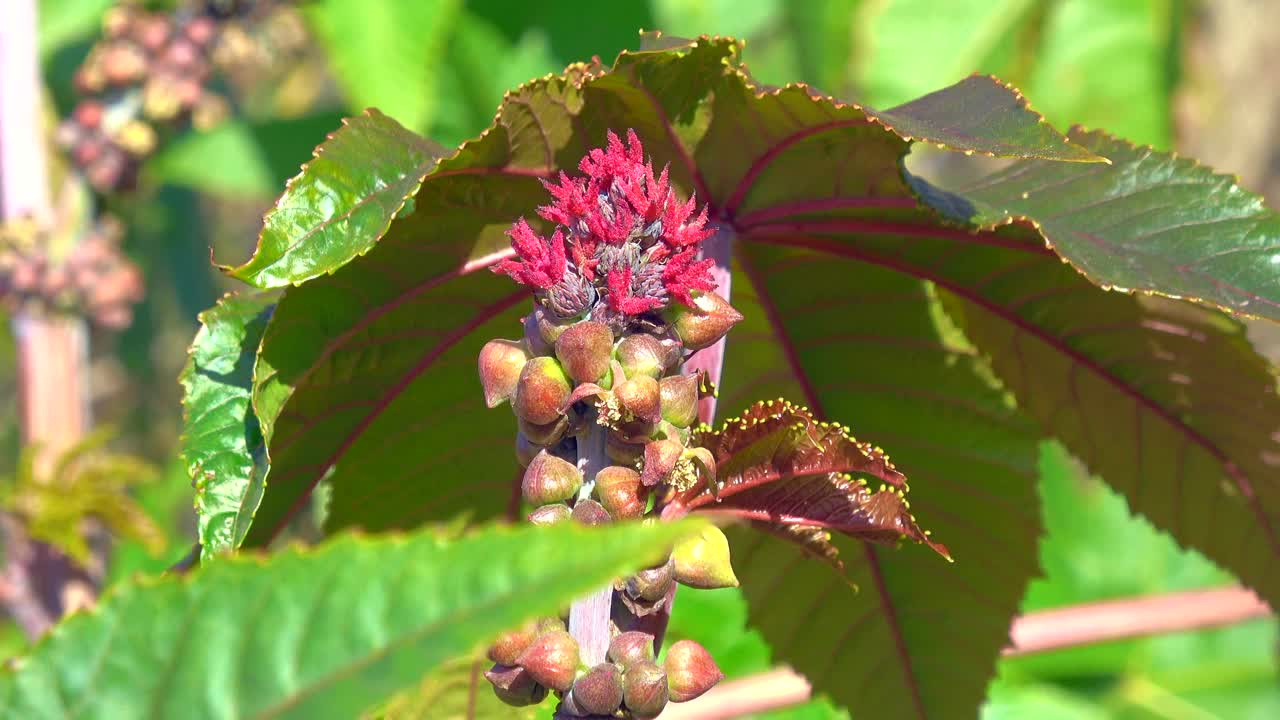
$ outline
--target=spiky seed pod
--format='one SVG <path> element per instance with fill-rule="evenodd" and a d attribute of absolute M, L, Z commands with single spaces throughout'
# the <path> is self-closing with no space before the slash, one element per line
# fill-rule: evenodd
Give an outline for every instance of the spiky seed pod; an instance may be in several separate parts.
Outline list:
<path fill-rule="evenodd" d="M 708 525 L 699 534 L 678 543 L 672 553 L 675 579 L 686 586 L 701 589 L 714 589 L 739 586 L 738 580 L 732 568 L 728 541 L 724 534 L 718 527 Z"/>
<path fill-rule="evenodd" d="M 743 319 L 742 315 L 718 294 L 712 293 L 703 293 L 693 296 L 694 303 L 692 307 L 681 304 L 672 305 L 667 311 L 666 318 L 688 351 L 697 351 L 711 346 L 721 338 L 735 325 Z"/>
<path fill-rule="evenodd" d="M 568 398 L 572 389 L 568 377 L 556 359 L 552 357 L 536 357 L 531 359 L 523 366 L 516 386 L 513 403 L 513 408 L 517 416 L 532 423 L 544 425 L 551 423 L 561 414 L 560 409 Z"/>
<path fill-rule="evenodd" d="M 571 689 L 579 662 L 579 648 L 577 642 L 568 632 L 561 630 L 554 630 L 541 635 L 517 658 L 517 664 L 528 671 L 537 683 L 561 692 L 565 692 Z"/>
<path fill-rule="evenodd" d="M 667 677 L 670 700 L 674 702 L 686 702 L 700 696 L 720 681 L 724 676 L 707 650 L 694 641 L 686 639 L 676 642 L 668 649 L 664 667 Z"/>
<path fill-rule="evenodd" d="M 528 437 L 521 432 L 517 432 L 515 444 L 515 451 L 517 460 L 522 467 L 527 467 L 534 457 L 545 448 L 530 441 Z"/>
<path fill-rule="evenodd" d="M 645 444 L 629 442 L 619 433 L 610 431 L 606 437 L 606 455 L 611 461 L 620 465 L 634 465 L 644 456 Z"/>
<path fill-rule="evenodd" d="M 532 423 L 522 418 L 517 419 L 519 433 L 525 435 L 531 443 L 545 447 L 551 447 L 563 439 L 570 426 L 570 420 L 566 414 L 560 414 L 552 422 L 545 424 Z"/>
<path fill-rule="evenodd" d="M 621 673 L 617 667 L 611 663 L 602 663 L 592 668 L 573 682 L 572 695 L 578 708 L 588 715 L 611 715 L 621 707 L 623 693 Z"/>
<path fill-rule="evenodd" d="M 555 354 L 569 376 L 578 383 L 594 383 L 602 379 L 609 371 L 612 357 L 613 333 L 605 323 L 593 321 L 582 321 L 568 327 L 561 332 L 555 341 Z"/>
<path fill-rule="evenodd" d="M 624 586 L 625 591 L 633 598 L 650 603 L 655 603 L 666 597 L 674 583 L 675 575 L 674 559 L 669 557 L 667 561 L 654 567 L 642 570 L 627 579 Z"/>
<path fill-rule="evenodd" d="M 497 697 L 506 704 L 518 707 L 538 704 L 547 696 L 547 688 L 536 683 L 531 675 L 525 668 L 497 664 L 484 673 L 484 677 L 490 682 Z"/>
<path fill-rule="evenodd" d="M 555 503 L 541 506 L 528 515 L 528 521 L 532 524 L 540 526 L 548 526 L 561 522 L 570 518 L 572 514 L 571 510 L 565 503 Z"/>
<path fill-rule="evenodd" d="M 683 447 L 678 441 L 668 439 L 650 441 L 644 448 L 644 464 L 641 476 L 642 483 L 648 488 L 667 480 L 679 461 L 684 451 Z"/>
<path fill-rule="evenodd" d="M 651 661 L 634 663 L 625 670 L 623 677 L 623 704 L 637 720 L 657 717 L 666 707 L 669 697 L 668 679 L 664 670 Z"/>
<path fill-rule="evenodd" d="M 595 490 L 600 503 L 615 519 L 631 519 L 641 517 L 645 510 L 645 503 L 641 496 L 641 485 L 639 473 L 631 468 L 619 466 L 610 466 L 597 471 Z"/>
<path fill-rule="evenodd" d="M 657 337 L 647 334 L 633 334 L 625 337 L 617 344 L 616 355 L 627 377 L 646 376 L 657 379 L 665 372 L 670 350 Z"/>
<path fill-rule="evenodd" d="M 654 659 L 654 636 L 648 633 L 636 631 L 629 631 L 620 634 L 611 640 L 607 653 L 607 658 L 621 666 L 626 670 L 636 664 L 645 662 L 652 663 Z"/>
<path fill-rule="evenodd" d="M 582 486 L 583 478 L 581 471 L 573 464 L 551 454 L 543 450 L 533 459 L 526 469 L 522 479 L 522 492 L 525 500 L 534 505 L 544 505 L 560 502 L 573 498 Z"/>
<path fill-rule="evenodd" d="M 613 392 L 624 409 L 633 416 L 653 424 L 661 420 L 660 389 L 659 383 L 653 378 L 646 375 L 639 375 L 634 377 L 630 376 L 622 382 L 615 385 Z"/>
<path fill-rule="evenodd" d="M 591 526 L 606 524 L 612 521 L 612 517 L 602 505 L 594 500 L 584 499 L 575 503 L 572 513 L 573 519 L 580 524 Z"/>
<path fill-rule="evenodd" d="M 514 395 L 521 372 L 529 359 L 529 355 L 520 342 L 508 340 L 494 339 L 485 344 L 479 355 L 479 373 L 487 406 L 493 408 L 506 401 Z"/>
<path fill-rule="evenodd" d="M 505 632 L 499 636 L 487 651 L 487 658 L 491 661 L 500 665 L 512 666 L 516 665 L 517 659 L 533 642 L 539 634 L 535 623 L 531 622 L 517 629 Z"/>
<path fill-rule="evenodd" d="M 699 379 L 697 375 L 677 375 L 662 378 L 660 382 L 661 411 L 662 419 L 680 428 L 688 428 L 698 419 Z"/>

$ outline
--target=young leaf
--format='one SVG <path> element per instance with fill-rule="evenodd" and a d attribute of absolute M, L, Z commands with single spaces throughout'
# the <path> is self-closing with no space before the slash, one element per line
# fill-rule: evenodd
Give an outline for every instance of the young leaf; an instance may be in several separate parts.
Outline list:
<path fill-rule="evenodd" d="M 207 559 L 226 549 L 234 549 L 242 540 L 262 494 L 265 460 L 262 436 L 250 402 L 254 358 L 275 298 L 263 295 L 227 295 L 199 317 L 202 325 L 193 342 L 179 380 L 184 390 L 184 428 L 180 455 L 195 488 L 195 501 L 202 558 Z"/>
<path fill-rule="evenodd" d="M 406 129 L 382 113 L 372 109 L 348 121 L 315 151 L 315 157 L 288 183 L 288 188 L 264 219 L 264 226 L 255 255 L 242 266 L 223 269 L 237 278 L 261 288 L 274 288 L 299 283 L 329 272 L 372 247 L 419 186 L 422 178 L 443 154 L 443 150 Z"/>
<path fill-rule="evenodd" d="M 95 610 L 69 618 L 27 657 L 0 673 L 0 716 L 19 718 L 172 718 L 217 717 L 287 718 L 352 717 L 510 627 L 534 617 L 554 613 L 576 596 L 657 559 L 692 526 L 682 523 L 644 526 L 633 524 L 591 530 L 568 524 L 553 528 L 491 529 L 452 541 L 430 531 L 402 538 L 368 539 L 345 536 L 317 550 L 290 549 L 270 558 L 228 558 L 188 576 L 126 582 L 109 593 Z"/>
<path fill-rule="evenodd" d="M 946 547 L 931 541 L 908 511 L 905 497 L 907 481 L 880 449 L 854 439 L 839 425 L 817 421 L 809 410 L 780 400 L 756 403 L 739 416 L 728 420 L 720 431 L 699 433 L 695 443 L 712 451 L 716 461 L 716 483 L 710 488 L 705 481 L 683 494 L 679 501 L 690 510 L 701 509 L 751 520 L 766 526 L 819 528 L 870 541 L 893 543 L 904 537 L 925 544 L 948 558 Z M 867 475 L 881 483 L 879 490 L 852 474 Z"/>

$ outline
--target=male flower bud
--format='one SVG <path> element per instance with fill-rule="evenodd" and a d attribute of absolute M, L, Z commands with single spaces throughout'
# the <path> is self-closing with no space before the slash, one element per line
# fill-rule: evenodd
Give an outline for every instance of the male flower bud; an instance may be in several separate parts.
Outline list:
<path fill-rule="evenodd" d="M 535 424 L 544 425 L 554 422 L 561 414 L 560 409 L 568 398 L 572 388 L 568 377 L 556 359 L 552 357 L 536 357 L 529 360 L 521 370 L 515 390 L 513 405 L 515 413 L 518 417 Z"/>
<path fill-rule="evenodd" d="M 689 428 L 698 419 L 699 387 L 699 376 L 695 375 L 677 375 L 662 378 L 660 382 L 661 415 L 664 420 L 680 428 Z"/>
<path fill-rule="evenodd" d="M 665 370 L 666 360 L 670 351 L 657 337 L 647 334 L 633 334 L 625 337 L 619 342 L 616 351 L 617 357 L 627 377 L 646 376 L 656 379 L 662 375 Z"/>
<path fill-rule="evenodd" d="M 681 304 L 675 304 L 667 311 L 667 319 L 687 350 L 695 351 L 710 347 L 726 334 L 732 327 L 743 319 L 742 315 L 726 301 L 715 293 L 701 293 L 693 297 L 694 302 L 692 307 Z"/>
<path fill-rule="evenodd" d="M 620 634 L 612 639 L 607 651 L 607 658 L 613 662 L 627 669 L 638 663 L 648 662 L 652 663 L 654 659 L 654 635 L 637 631 L 629 631 Z"/>
<path fill-rule="evenodd" d="M 613 334 L 609 327 L 603 323 L 594 321 L 583 321 L 568 327 L 555 339 L 555 354 L 569 376 L 578 383 L 594 383 L 602 379 L 609 371 L 612 354 Z"/>
<path fill-rule="evenodd" d="M 531 622 L 518 629 L 505 632 L 489 647 L 487 654 L 488 659 L 497 664 L 510 666 L 515 665 L 518 657 L 531 645 L 538 634 L 536 624 Z"/>
<path fill-rule="evenodd" d="M 536 683 L 530 673 L 525 668 L 496 664 L 483 675 L 492 684 L 496 696 L 504 703 L 518 707 L 538 704 L 546 697 L 547 688 Z"/>
<path fill-rule="evenodd" d="M 479 372 L 487 406 L 491 408 L 495 407 L 513 396 L 522 370 L 530 357 L 519 342 L 499 339 L 494 339 L 485 344 L 479 355 Z"/>
<path fill-rule="evenodd" d="M 664 665 L 667 676 L 670 699 L 674 702 L 686 702 L 700 696 L 720 681 L 724 676 L 706 649 L 692 640 L 682 640 L 675 643 L 669 648 Z"/>
<path fill-rule="evenodd" d="M 576 501 L 572 513 L 572 517 L 576 522 L 588 526 L 602 525 L 611 522 L 612 518 L 606 509 L 598 502 L 588 499 Z"/>
<path fill-rule="evenodd" d="M 638 375 L 633 377 L 629 375 L 626 380 L 615 385 L 613 392 L 624 409 L 633 416 L 651 423 L 656 423 L 661 419 L 660 390 L 659 383 L 653 378 L 646 375 Z"/>
<path fill-rule="evenodd" d="M 672 554 L 675 579 L 686 586 L 701 589 L 714 589 L 739 586 L 738 580 L 731 566 L 729 545 L 727 539 L 721 530 L 714 526 L 708 525 L 700 533 L 677 544 Z"/>
<path fill-rule="evenodd" d="M 669 696 L 668 679 L 666 673 L 654 663 L 645 661 L 633 664 L 625 670 L 623 678 L 623 704 L 638 720 L 657 717 L 666 706 Z"/>
<path fill-rule="evenodd" d="M 534 505 L 544 505 L 568 500 L 577 494 L 582 485 L 583 479 L 581 471 L 573 464 L 551 454 L 544 450 L 537 455 L 526 469 L 522 479 L 522 492 L 525 500 Z"/>
<path fill-rule="evenodd" d="M 561 522 L 570 518 L 572 513 L 571 509 L 564 503 L 555 503 L 541 506 L 528 515 L 528 521 L 532 524 L 540 526 L 548 526 Z"/>
<path fill-rule="evenodd" d="M 561 692 L 565 692 L 571 689 L 579 662 L 579 648 L 577 642 L 568 632 L 561 630 L 553 630 L 538 637 L 517 659 L 517 664 L 528 672 L 537 683 Z"/>
<path fill-rule="evenodd" d="M 672 586 L 674 579 L 674 566 L 672 558 L 660 565 L 642 570 L 627 579 L 624 586 L 625 590 L 631 597 L 650 603 L 655 603 L 666 597 Z"/>
<path fill-rule="evenodd" d="M 575 680 L 572 689 L 572 694 L 576 707 L 588 715 L 612 715 L 622 705 L 623 693 L 621 673 L 616 666 L 610 663 L 603 663 L 596 666 Z"/>
<path fill-rule="evenodd" d="M 675 468 L 685 450 L 678 441 L 668 439 L 650 441 L 646 445 L 644 451 L 644 464 L 641 476 L 642 483 L 648 488 L 666 480 Z"/>
<path fill-rule="evenodd" d="M 619 466 L 609 466 L 597 471 L 595 490 L 601 504 L 613 518 L 628 519 L 641 517 L 645 510 L 645 503 L 640 496 L 641 485 L 639 473 L 631 468 Z"/>

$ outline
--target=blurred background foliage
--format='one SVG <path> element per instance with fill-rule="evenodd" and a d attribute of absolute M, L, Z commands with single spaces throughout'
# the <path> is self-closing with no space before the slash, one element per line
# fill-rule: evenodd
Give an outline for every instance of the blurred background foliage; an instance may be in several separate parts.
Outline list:
<path fill-rule="evenodd" d="M 129 228 L 126 247 L 148 276 L 148 297 L 129 331 L 96 344 L 92 374 L 95 416 L 122 430 L 115 444 L 162 467 L 158 478 L 133 490 L 168 543 L 116 542 L 108 577 L 159 572 L 182 556 L 194 536 L 189 483 L 174 457 L 180 418 L 178 376 L 198 313 L 232 285 L 209 266 L 209 248 L 224 263 L 248 257 L 264 211 L 318 142 L 346 115 L 373 105 L 447 146 L 475 136 L 489 125 L 506 89 L 597 54 L 605 62 L 637 43 L 637 30 L 658 28 L 675 35 L 721 34 L 747 39 L 746 62 L 763 84 L 803 81 L 841 98 L 886 108 L 955 81 L 974 71 L 993 73 L 1022 89 L 1036 108 L 1061 129 L 1078 122 L 1161 148 L 1186 149 L 1210 164 L 1242 171 L 1244 184 L 1280 203 L 1280 85 L 1263 71 L 1279 51 L 1265 29 L 1280 26 L 1280 10 L 1246 0 L 786 0 L 657 0 L 607 3 L 433 0 L 315 0 L 297 4 L 296 23 L 310 39 L 263 75 L 223 79 L 235 104 L 234 116 L 211 130 L 179 136 L 147 163 L 138 191 L 110 202 Z M 1002 661 L 983 718 L 1280 718 L 1276 622 L 1266 619 L 1225 629 L 1134 640 Z M 1026 611 L 1100 599 L 1224 584 L 1232 578 L 1130 514 L 1123 499 L 1082 472 L 1060 447 L 1046 443 L 1040 459 L 1047 534 L 1040 544 L 1043 572 L 1023 600 Z M 770 649 L 746 624 L 746 605 L 736 590 L 682 594 L 670 627 L 672 637 L 695 637 L 710 649 L 731 677 L 768 669 Z M 111 0 L 40 0 L 40 49 L 51 98 L 60 116 L 74 105 L 71 75 L 90 49 Z M 0 410 L 0 475 L 14 475 L 19 455 L 11 401 Z M 820 698 L 803 707 L 768 714 L 769 718 L 843 718 Z M 0 336 L 0 393 L 13 397 L 11 340 Z M 0 656 L 22 647 L 21 635 L 6 625 L 0 633 Z M 851 717 L 873 717 L 875 709 L 854 709 Z M 1260 331 L 1257 341 L 1270 350 L 1275 341 Z"/>

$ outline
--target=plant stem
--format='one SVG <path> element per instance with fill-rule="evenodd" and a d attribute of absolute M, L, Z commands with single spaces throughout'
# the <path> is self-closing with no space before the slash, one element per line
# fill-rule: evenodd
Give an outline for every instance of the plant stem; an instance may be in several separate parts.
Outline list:
<path fill-rule="evenodd" d="M 610 638 L 610 623 L 613 588 L 607 586 L 575 602 L 571 607 L 569 621 L 569 633 L 577 640 L 582 661 L 589 668 L 605 661 Z M 589 498 L 594 487 L 596 473 L 609 464 L 605 450 L 606 428 L 596 423 L 594 417 L 587 417 L 585 427 L 578 437 L 578 467 L 582 471 L 584 480 L 579 499 Z M 582 550 L 589 552 L 588 547 Z"/>
<path fill-rule="evenodd" d="M 12 325 L 16 340 L 20 422 L 24 444 L 39 446 L 35 467 L 38 476 L 47 476 L 56 458 L 80 439 L 89 426 L 87 378 L 87 331 L 82 319 L 49 317 L 21 310 L 14 314 Z M 52 207 L 46 158 L 48 144 L 41 130 L 41 85 L 36 51 L 36 0 L 8 0 L 0 14 L 0 223 L 29 216 L 46 228 L 51 221 Z M 7 516 L 0 528 L 8 552 L 1 599 L 29 637 L 35 639 L 63 614 L 70 598 L 92 598 L 92 589 L 84 572 L 55 550 L 30 540 L 18 519 Z"/>

